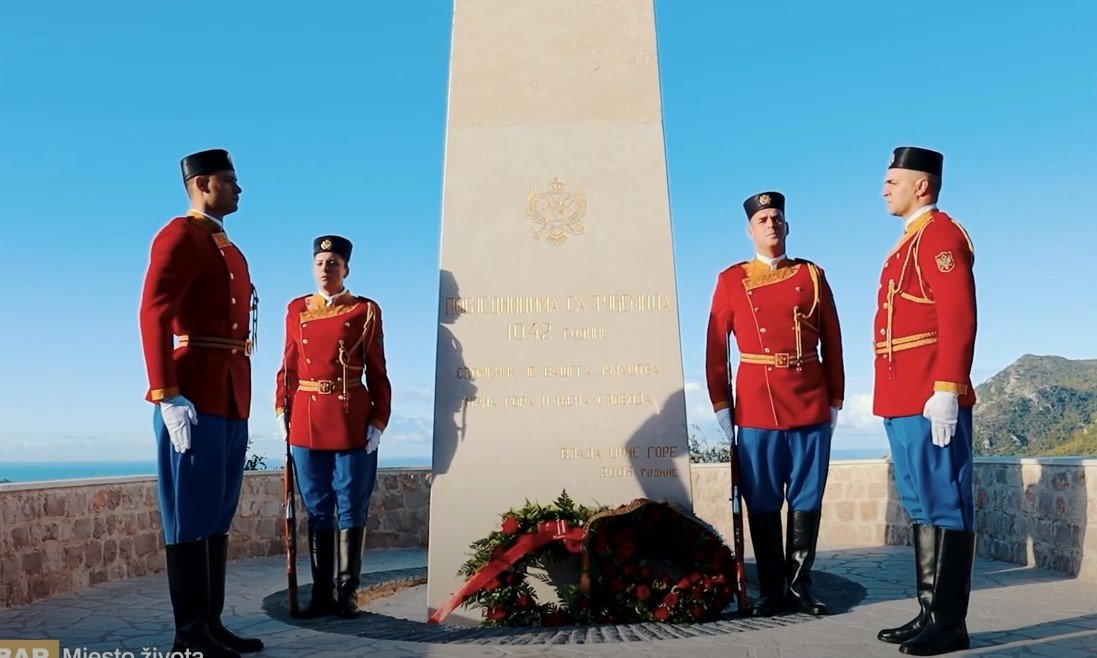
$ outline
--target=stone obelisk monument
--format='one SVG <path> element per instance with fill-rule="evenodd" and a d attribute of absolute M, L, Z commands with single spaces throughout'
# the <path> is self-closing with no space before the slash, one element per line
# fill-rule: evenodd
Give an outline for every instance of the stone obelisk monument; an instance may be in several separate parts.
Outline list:
<path fill-rule="evenodd" d="M 579 503 L 618 505 L 638 497 L 665 498 L 690 507 L 689 464 L 654 18 L 653 0 L 455 0 L 444 179 L 429 567 L 429 608 L 434 611 L 463 581 L 456 575 L 473 541 L 498 528 L 500 514 L 529 500 L 548 504 L 565 489 Z M 479 615 L 459 608 L 446 622 L 479 622 Z"/>

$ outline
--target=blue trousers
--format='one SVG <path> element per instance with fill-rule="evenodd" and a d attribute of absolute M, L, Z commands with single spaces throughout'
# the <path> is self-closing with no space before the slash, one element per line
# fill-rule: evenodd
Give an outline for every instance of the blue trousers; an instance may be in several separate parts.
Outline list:
<path fill-rule="evenodd" d="M 896 483 L 901 503 L 913 522 L 959 531 L 972 532 L 974 527 L 974 509 L 972 443 L 972 408 L 960 408 L 956 432 L 949 445 L 943 448 L 933 445 L 931 438 L 931 422 L 920 415 L 884 419 L 884 425 L 890 444 Z"/>
<path fill-rule="evenodd" d="M 154 409 L 153 426 L 157 441 L 158 461 L 158 493 L 165 543 L 170 544 L 193 541 L 228 532 L 239 501 L 247 446 L 248 420 L 227 418 L 199 413 L 197 424 L 191 425 L 191 447 L 184 453 L 177 453 L 172 445 L 158 405 Z"/>
<path fill-rule="evenodd" d="M 749 513 L 766 513 L 779 511 L 787 498 L 790 511 L 811 512 L 820 510 L 828 472 L 832 432 L 829 422 L 786 430 L 768 430 L 743 427 L 738 429 L 741 490 Z"/>
<path fill-rule="evenodd" d="M 368 505 L 376 480 L 378 451 L 367 454 L 364 447 L 350 450 L 314 450 L 292 445 L 291 450 L 294 461 L 298 487 L 308 515 L 309 528 L 327 530 L 365 527 L 368 515 Z"/>

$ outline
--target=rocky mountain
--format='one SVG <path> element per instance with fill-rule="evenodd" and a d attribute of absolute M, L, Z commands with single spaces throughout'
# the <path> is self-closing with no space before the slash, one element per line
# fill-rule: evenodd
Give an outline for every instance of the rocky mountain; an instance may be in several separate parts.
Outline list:
<path fill-rule="evenodd" d="M 1097 455 L 1097 360 L 1071 360 L 1056 356 L 1026 355 L 975 388 L 978 400 L 974 413 L 974 437 L 976 454 L 987 455 L 1044 456 L 1049 455 Z"/>

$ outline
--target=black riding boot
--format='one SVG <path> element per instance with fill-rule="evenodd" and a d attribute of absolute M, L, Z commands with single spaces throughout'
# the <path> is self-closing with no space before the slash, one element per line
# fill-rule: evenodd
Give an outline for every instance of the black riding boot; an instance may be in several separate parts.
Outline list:
<path fill-rule="evenodd" d="M 313 582 L 310 601 L 300 614 L 300 618 L 309 619 L 338 613 L 335 596 L 335 543 L 336 531 L 332 529 L 314 529 L 310 527 L 308 533 L 311 571 Z"/>
<path fill-rule="evenodd" d="M 175 635 L 172 652 L 199 652 L 207 658 L 239 658 L 239 654 L 221 643 L 211 634 L 207 621 L 210 613 L 209 564 L 206 539 L 166 545 L 166 563 L 170 597 L 172 605 L 175 625 Z"/>
<path fill-rule="evenodd" d="M 355 527 L 338 530 L 338 539 L 337 608 L 339 616 L 346 618 L 354 618 L 360 614 L 357 604 L 357 590 L 360 583 L 360 578 L 365 527 Z"/>
<path fill-rule="evenodd" d="M 936 556 L 937 528 L 931 525 L 913 524 L 913 538 L 915 558 L 916 595 L 920 610 L 916 617 L 905 624 L 898 627 L 884 629 L 879 632 L 878 639 L 886 643 L 900 644 L 917 636 L 925 626 L 935 581 L 937 562 Z"/>
<path fill-rule="evenodd" d="M 925 626 L 920 634 L 900 645 L 900 652 L 912 655 L 936 655 L 970 648 L 970 641 L 966 626 L 966 617 L 970 595 L 975 543 L 975 533 L 938 528 L 937 559 L 936 578 Z"/>
<path fill-rule="evenodd" d="M 227 568 L 227 534 L 209 536 L 208 543 L 210 610 L 207 622 L 211 635 L 222 644 L 238 653 L 249 653 L 261 651 L 265 645 L 258 638 L 247 638 L 238 636 L 223 625 L 220 618 L 224 607 L 226 574 Z"/>
<path fill-rule="evenodd" d="M 785 586 L 784 563 L 782 545 L 781 515 L 778 511 L 766 513 L 748 513 L 748 519 L 757 568 L 760 593 L 759 598 L 749 607 L 749 615 L 757 617 L 771 617 L 782 611 Z"/>
<path fill-rule="evenodd" d="M 821 513 L 817 511 L 807 512 L 794 512 L 790 510 L 788 517 L 786 556 L 786 572 L 788 583 L 788 600 L 796 610 L 818 616 L 827 614 L 827 606 L 813 597 L 811 591 L 811 572 L 815 559 Z"/>

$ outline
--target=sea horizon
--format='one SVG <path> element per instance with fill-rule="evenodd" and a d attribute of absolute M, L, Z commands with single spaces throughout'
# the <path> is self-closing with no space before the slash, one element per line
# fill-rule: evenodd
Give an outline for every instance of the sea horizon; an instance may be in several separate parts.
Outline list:
<path fill-rule="evenodd" d="M 105 477 L 156 475 L 156 460 L 88 460 L 84 461 L 24 461 L 0 463 L 0 483 L 25 483 Z M 431 466 L 431 456 L 401 456 L 389 458 L 381 457 L 379 463 L 380 468 L 419 468 Z M 882 458 L 889 454 L 886 448 L 854 449 L 832 450 L 831 461 Z M 283 468 L 283 460 L 267 458 L 263 470 L 277 470 Z"/>
<path fill-rule="evenodd" d="M 152 476 L 156 475 L 156 460 L 87 460 L 85 461 L 35 461 L 0 463 L 0 483 L 25 483 L 105 477 L 140 476 L 145 475 Z M 387 460 L 383 457 L 378 461 L 381 468 L 429 467 L 432 463 L 430 457 L 395 457 Z M 284 460 L 266 458 L 264 468 L 254 469 L 268 471 L 282 469 Z"/>

